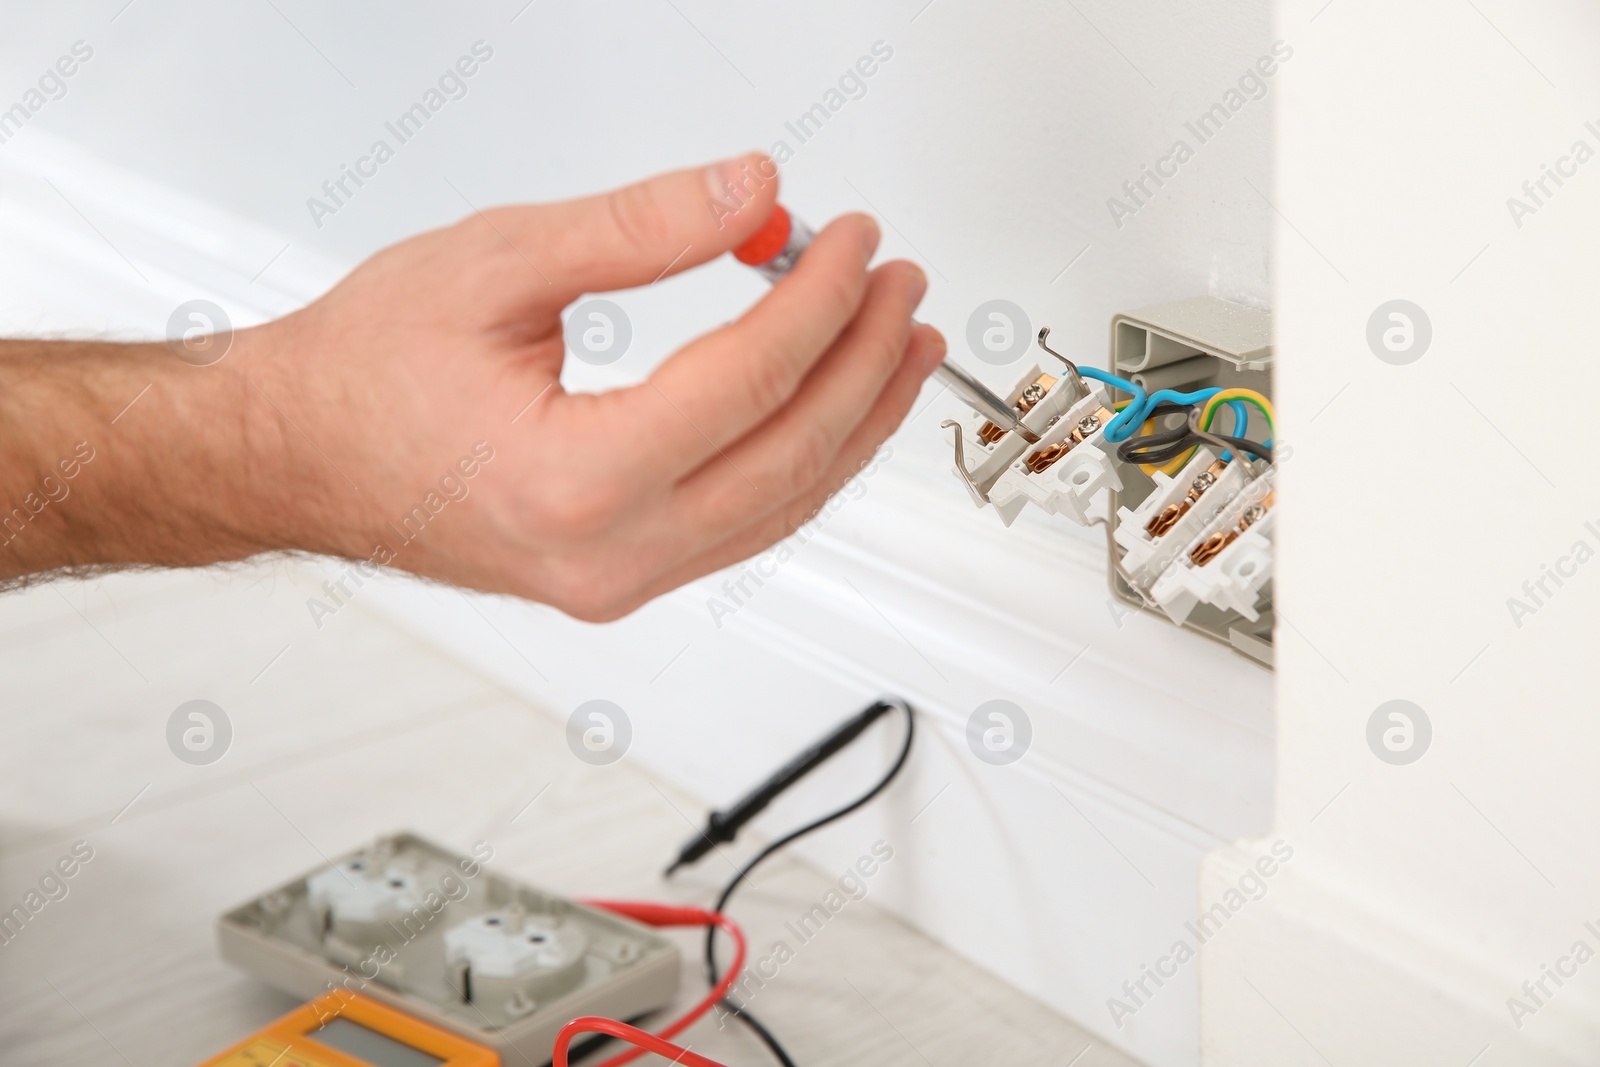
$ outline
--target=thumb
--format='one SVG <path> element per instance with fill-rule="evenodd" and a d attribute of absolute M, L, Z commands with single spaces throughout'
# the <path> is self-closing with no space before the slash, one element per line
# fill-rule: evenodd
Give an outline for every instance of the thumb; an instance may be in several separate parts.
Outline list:
<path fill-rule="evenodd" d="M 550 204 L 505 208 L 496 214 L 516 245 L 527 248 L 564 303 L 587 292 L 601 292 L 643 285 L 710 260 L 746 241 L 766 221 L 777 201 L 778 167 L 766 154 L 755 152 L 705 167 L 672 172 L 594 196 Z"/>

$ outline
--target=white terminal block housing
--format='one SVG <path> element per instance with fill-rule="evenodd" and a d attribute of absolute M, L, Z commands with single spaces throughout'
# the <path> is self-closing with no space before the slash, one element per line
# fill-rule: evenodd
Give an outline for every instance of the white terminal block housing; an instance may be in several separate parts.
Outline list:
<path fill-rule="evenodd" d="M 967 471 L 956 470 L 978 507 L 990 504 L 989 492 L 1010 465 L 1032 449 L 1022 436 L 993 427 L 984 416 L 969 412 L 959 420 L 963 459 L 968 465 Z M 1045 371 L 1033 363 L 1004 398 L 1015 409 L 1026 409 L 1022 423 L 1042 438 L 1051 425 L 1074 400 L 1072 388 L 1058 370 Z M 1026 502 L 1018 501 L 1011 508 L 998 510 L 1004 523 L 1009 526 Z"/>
<path fill-rule="evenodd" d="M 956 471 L 979 507 L 991 504 L 1008 527 L 1029 504 L 1079 525 L 1106 523 L 1112 595 L 1133 606 L 1155 612 L 1271 666 L 1273 618 L 1270 605 L 1273 529 L 1272 466 L 1251 457 L 1231 456 L 1221 465 L 1218 446 L 1199 447 L 1175 475 L 1121 460 L 1103 432 L 1121 392 L 1087 379 L 1088 394 L 1078 397 L 1063 366 L 1048 356 L 1022 374 L 1006 398 L 1041 441 L 1031 445 L 1013 433 L 1000 433 L 979 414 L 962 418 Z M 1247 388 L 1271 398 L 1271 313 L 1211 297 L 1197 297 L 1116 314 L 1111 321 L 1110 371 L 1151 393 L 1162 389 Z M 1236 428 L 1228 415 L 1216 424 L 1223 433 L 1263 442 L 1274 432 L 1253 408 L 1246 426 Z M 1262 511 L 1241 530 L 1236 524 L 1253 505 Z M 1195 555 L 1197 548 L 1213 535 L 1219 539 Z"/>
<path fill-rule="evenodd" d="M 1193 538 L 1154 582 L 1149 593 L 1173 621 L 1182 625 L 1199 604 L 1237 613 L 1254 622 L 1261 617 L 1257 607 L 1260 591 L 1271 578 L 1276 510 L 1270 505 L 1276 479 L 1271 469 L 1250 481 Z M 1212 544 L 1223 545 L 1210 559 L 1197 563 L 1192 554 Z"/>
<path fill-rule="evenodd" d="M 1156 488 L 1134 509 L 1120 505 L 1112 532 L 1114 543 L 1122 549 L 1121 566 L 1129 579 L 1148 589 L 1193 542 L 1213 517 L 1246 486 L 1251 477 L 1248 464 L 1229 461 L 1218 474 L 1211 470 L 1219 461 L 1217 453 L 1202 446 L 1175 477 L 1158 470 L 1150 476 Z M 1171 510 L 1180 512 L 1178 518 L 1158 534 L 1153 534 L 1150 527 Z"/>
<path fill-rule="evenodd" d="M 1122 488 L 1113 446 L 1104 440 L 1105 429 L 1115 414 L 1110 396 L 1098 382 L 1086 381 L 1088 393 L 1057 416 L 1051 416 L 1038 444 L 1028 445 L 997 477 L 990 490 L 990 501 L 1008 526 L 1030 501 L 1054 515 L 1061 515 L 1081 525 L 1088 525 L 1092 505 L 1102 493 Z M 1046 467 L 1039 460 L 1057 456 Z M 1057 389 L 1071 387 L 1063 378 Z"/>

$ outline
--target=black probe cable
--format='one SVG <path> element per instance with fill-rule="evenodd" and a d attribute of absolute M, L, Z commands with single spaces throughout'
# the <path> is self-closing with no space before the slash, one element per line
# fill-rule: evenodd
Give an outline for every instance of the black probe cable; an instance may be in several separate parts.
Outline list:
<path fill-rule="evenodd" d="M 665 876 L 670 877 L 679 867 L 695 862 L 718 845 L 732 841 L 740 829 L 778 796 L 854 740 L 879 718 L 900 704 L 880 699 L 833 728 L 829 733 L 792 758 L 760 784 L 724 811 L 713 811 L 708 818 L 706 827 L 684 845 L 676 859 L 666 868 Z"/>
<path fill-rule="evenodd" d="M 865 726 L 890 710 L 898 709 L 903 712 L 906 724 L 904 741 L 895 761 L 880 780 L 866 792 L 850 803 L 786 834 L 765 846 L 740 868 L 724 888 L 712 910 L 721 913 L 737 888 L 756 867 L 777 851 L 796 840 L 852 813 L 872 800 L 892 782 L 907 762 L 914 737 L 914 711 L 907 701 L 897 698 L 885 698 L 876 702 L 839 730 L 844 731 L 864 720 L 861 725 L 850 733 L 850 739 L 858 735 Z M 782 1067 L 796 1067 L 793 1060 L 771 1032 L 729 995 L 720 1003 L 762 1041 Z M 715 957 L 716 927 L 710 927 L 707 932 L 705 955 L 709 983 L 714 987 L 720 979 Z M 810 752 L 823 747 L 837 735 L 831 735 Z M 822 760 L 818 759 L 804 770 L 809 770 Z M 842 743 L 831 748 L 828 754 L 838 750 Z M 796 760 L 784 769 L 788 770 L 796 766 Z"/>

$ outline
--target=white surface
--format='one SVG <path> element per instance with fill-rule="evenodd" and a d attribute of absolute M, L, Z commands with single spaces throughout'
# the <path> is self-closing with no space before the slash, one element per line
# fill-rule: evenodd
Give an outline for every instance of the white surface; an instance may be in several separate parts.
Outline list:
<path fill-rule="evenodd" d="M 1595 622 L 1600 595 L 1593 563 L 1577 566 L 1571 552 L 1581 538 L 1594 551 L 1600 502 L 1586 420 L 1554 413 L 1552 404 L 1582 402 L 1600 386 L 1593 348 L 1600 167 L 1588 162 L 1518 227 L 1506 202 L 1581 139 L 1600 150 L 1591 120 L 1600 101 L 1600 11 L 1586 3 L 1426 2 L 1382 5 L 1311 0 L 1286 5 L 1280 31 L 1298 50 L 1280 85 L 1276 244 L 1280 430 L 1295 452 L 1282 471 L 1277 572 L 1280 772 L 1274 833 L 1210 865 L 1203 905 L 1216 904 L 1267 840 L 1288 840 L 1296 855 L 1203 952 L 1203 1040 L 1210 1062 L 1245 1066 L 1450 1064 L 1497 1067 L 1600 1063 L 1600 969 L 1591 961 L 1559 985 L 1547 979 L 1537 1012 L 1514 1020 L 1508 1001 L 1568 957 L 1579 939 L 1600 948 L 1592 928 L 1600 886 L 1594 767 L 1600 740 Z M 1369 315 L 1396 297 L 1418 303 L 1432 320 L 1432 347 L 1414 363 L 1395 367 L 1377 359 L 1365 341 Z M 1366 744 L 1368 718 L 1389 699 L 1414 701 L 1432 721 L 1432 745 L 1417 763 L 1388 766 Z M 1519 621 L 1507 603 L 1556 564 L 1571 573 Z M 1532 389 L 1527 403 L 1506 402 L 1508 381 Z"/>
<path fill-rule="evenodd" d="M 314 635 L 302 607 L 320 577 L 298 566 L 278 564 L 198 573 L 119 576 L 92 583 L 60 583 L 0 599 L 0 674 L 8 684 L 0 740 L 0 902 L 18 904 L 79 840 L 92 851 L 52 900 L 0 949 L 0 1060 L 10 1067 L 116 1063 L 134 1067 L 188 1067 L 291 1010 L 296 1002 L 221 962 L 212 935 L 216 915 L 383 833 L 405 827 L 464 851 L 483 841 L 497 870 L 560 894 L 710 903 L 728 868 L 718 856 L 664 884 L 658 872 L 704 810 L 630 759 L 605 768 L 582 764 L 565 748 L 562 725 L 355 606 Z M 783 940 L 795 956 L 756 990 L 752 1005 L 803 1064 L 829 1065 L 979 1062 L 991 1056 L 1042 1067 L 1085 1052 L 1077 1067 L 1132 1067 L 1132 1063 L 1056 1014 L 894 920 L 875 900 L 915 848 L 900 828 L 892 838 L 897 855 L 819 934 L 800 945 L 787 927 L 833 889 L 839 872 L 818 875 L 785 858 L 755 877 L 733 904 L 761 961 Z M 164 725 L 174 705 L 199 694 L 223 706 L 235 729 L 231 748 L 209 767 L 183 764 L 166 748 Z M 764 1063 L 764 1051 L 740 1029 L 707 1020 L 685 1034 L 696 1050 L 733 1066 Z M 684 934 L 681 1011 L 704 993 L 698 937 Z M 873 847 L 873 826 L 840 825 L 837 843 L 858 856 Z M 728 860 L 743 860 L 756 841 L 728 848 Z"/>
<path fill-rule="evenodd" d="M 110 303 L 90 327 L 158 334 L 173 303 L 205 294 L 247 322 L 311 298 L 346 266 L 378 245 L 492 202 L 568 195 L 775 140 L 880 38 L 896 54 L 785 167 L 786 201 L 809 220 L 864 207 L 886 220 L 885 252 L 921 259 L 934 281 L 922 316 L 944 327 L 958 356 L 993 385 L 1009 384 L 1018 366 L 988 367 L 963 352 L 966 318 L 988 298 L 1014 299 L 1067 350 L 1101 366 L 1112 312 L 1203 292 L 1262 305 L 1267 301 L 1267 125 L 1275 78 L 1120 228 L 1107 202 L 1157 159 L 1271 47 L 1265 0 L 1220 6 L 1006 3 L 811 4 L 733 12 L 703 4 L 569 5 L 544 0 L 414 11 L 279 4 L 237 9 L 143 0 L 122 12 L 21 11 L 0 46 L 8 70 L 39 69 L 80 36 L 93 37 L 97 56 L 0 154 L 10 196 L 29 203 L 29 232 L 167 301 Z M 958 409 L 931 389 L 884 463 L 790 559 L 758 558 L 732 616 L 725 574 L 608 628 L 580 627 L 541 609 L 410 586 L 374 588 L 369 602 L 492 677 L 560 713 L 596 695 L 620 701 L 635 720 L 638 759 L 706 801 L 721 801 L 878 689 L 907 692 L 935 724 L 915 771 L 916 877 L 882 896 L 900 915 L 1156 1064 L 1193 1064 L 1198 1044 L 1195 978 L 1188 972 L 1132 1025 L 1113 1028 L 1105 1001 L 1195 910 L 1196 870 L 1205 849 L 1266 827 L 1272 776 L 1270 678 L 1250 664 L 1152 618 L 1130 616 L 1105 593 L 1101 539 L 1046 516 L 1024 516 L 1011 531 L 972 509 L 949 479 L 949 442 L 936 425 Z M 761 281 L 724 263 L 617 298 L 634 320 L 634 347 L 615 367 L 568 375 L 580 388 L 640 376 L 676 344 L 733 314 L 762 291 Z M 304 204 L 480 37 L 496 49 L 469 88 L 318 230 Z M 1015 767 L 980 765 L 965 748 L 966 716 L 993 697 L 1016 700 L 1033 718 L 1033 750 Z M 62 166 L 52 133 L 187 194 L 167 200 L 87 161 Z M 832 781 L 860 780 L 882 754 L 861 752 Z M 72 207 L 27 171 L 42 156 Z M 830 865 L 848 849 L 824 838 L 807 855 Z M 773 809 L 769 830 L 807 813 L 798 803 Z M 19 293 L 52 291 L 51 281 L 30 276 Z M 112 255 L 84 218 L 140 267 Z"/>

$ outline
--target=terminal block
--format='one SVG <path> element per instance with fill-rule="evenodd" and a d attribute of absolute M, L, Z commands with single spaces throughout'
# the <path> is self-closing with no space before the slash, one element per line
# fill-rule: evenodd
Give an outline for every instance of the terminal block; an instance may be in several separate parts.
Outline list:
<path fill-rule="evenodd" d="M 582 1014 L 631 1019 L 668 1005 L 677 991 L 680 955 L 673 943 L 648 926 L 517 882 L 484 866 L 492 851 L 486 845 L 465 856 L 404 833 L 382 838 L 222 915 L 217 928 L 222 957 L 265 982 L 306 1000 L 338 989 L 357 992 L 496 1050 L 504 1067 L 543 1067 L 561 1025 Z"/>
<path fill-rule="evenodd" d="M 990 491 L 1009 466 L 1030 449 L 1020 434 L 1009 432 L 981 415 L 971 414 L 958 422 L 946 423 L 957 428 L 956 472 L 966 486 L 975 503 L 981 507 L 991 503 Z M 1042 439 L 1052 424 L 1080 398 L 1078 392 L 1068 376 L 1044 372 L 1038 365 L 1031 365 L 1004 399 L 1021 417 L 1023 424 Z M 1018 501 L 1011 507 L 997 508 L 1005 525 L 1010 525 L 1026 502 Z"/>
<path fill-rule="evenodd" d="M 1112 531 L 1113 542 L 1122 550 L 1121 567 L 1128 579 L 1148 588 L 1180 556 L 1211 518 L 1248 484 L 1251 474 L 1248 463 L 1219 458 L 1214 450 L 1201 447 L 1175 477 L 1157 470 L 1151 477 L 1155 487 L 1137 508 L 1119 507 Z"/>
<path fill-rule="evenodd" d="M 1115 415 L 1110 397 L 1103 386 L 1090 382 L 1087 394 L 1050 419 L 1039 443 L 1021 450 L 1013 461 L 997 477 L 990 490 L 990 501 L 1009 525 L 1028 502 L 1080 524 L 1088 524 L 1091 505 L 1103 491 L 1121 489 L 1121 480 L 1110 445 L 1104 439 L 1105 430 Z"/>
<path fill-rule="evenodd" d="M 1254 622 L 1261 618 L 1256 606 L 1261 588 L 1270 580 L 1272 568 L 1272 538 L 1275 525 L 1275 472 L 1270 469 L 1253 479 L 1188 542 L 1152 585 L 1149 593 L 1174 622 L 1184 623 L 1199 604 L 1237 613 Z"/>
<path fill-rule="evenodd" d="M 1207 296 L 1190 298 L 1115 314 L 1110 325 L 1110 371 L 1151 392 L 1162 389 L 1245 388 L 1272 397 L 1272 324 L 1270 312 Z M 1238 610 L 1239 599 L 1228 600 L 1219 593 L 1211 601 L 1197 596 L 1195 605 L 1179 620 L 1155 599 L 1152 591 L 1161 579 L 1147 571 L 1142 579 L 1124 573 L 1126 548 L 1115 536 L 1121 523 L 1113 519 L 1108 532 L 1109 582 L 1113 595 L 1130 605 L 1160 612 L 1185 628 L 1226 644 L 1266 667 L 1272 664 L 1271 549 L 1247 578 L 1253 589 L 1238 596 L 1250 596 L 1249 610 Z M 1161 486 L 1136 465 L 1123 465 L 1123 486 L 1109 496 L 1114 517 L 1124 510 L 1137 511 Z M 1201 516 L 1231 501 L 1231 485 L 1247 471 L 1241 465 L 1216 497 L 1208 488 Z M 1269 433 L 1263 423 L 1251 422 L 1249 436 L 1261 441 Z M 1166 561 L 1166 570 L 1178 564 L 1181 552 Z"/>
<path fill-rule="evenodd" d="M 1081 361 L 1082 380 L 1065 357 L 1039 345 L 1059 362 L 1028 367 L 1006 398 L 1040 440 L 1032 445 L 976 415 L 957 422 L 956 470 L 978 506 L 992 505 L 1007 527 L 1031 504 L 1079 525 L 1106 524 L 1110 586 L 1114 597 L 1230 646 L 1267 666 L 1272 662 L 1271 586 L 1276 469 L 1266 457 L 1232 448 L 1217 433 L 1263 445 L 1280 458 L 1271 421 L 1271 318 L 1268 312 L 1209 297 L 1198 297 L 1116 314 L 1111 321 L 1108 373 L 1093 371 L 1096 360 Z M 1105 429 L 1123 406 L 1166 389 L 1172 408 L 1146 408 L 1136 437 L 1108 442 Z M 1202 413 L 1203 400 L 1182 400 L 1187 396 L 1212 397 L 1219 388 L 1249 395 L 1259 404 Z M 1175 434 L 1174 454 L 1149 463 L 1136 446 L 1138 435 Z"/>

